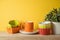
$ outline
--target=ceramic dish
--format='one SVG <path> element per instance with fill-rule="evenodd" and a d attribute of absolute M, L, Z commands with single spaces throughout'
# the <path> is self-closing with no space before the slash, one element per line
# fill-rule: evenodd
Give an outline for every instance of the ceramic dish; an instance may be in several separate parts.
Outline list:
<path fill-rule="evenodd" d="M 27 32 L 20 30 L 20 33 L 25 34 L 29 34 L 27 35 L 34 34 L 38 33 L 38 31 L 28 32 Z"/>

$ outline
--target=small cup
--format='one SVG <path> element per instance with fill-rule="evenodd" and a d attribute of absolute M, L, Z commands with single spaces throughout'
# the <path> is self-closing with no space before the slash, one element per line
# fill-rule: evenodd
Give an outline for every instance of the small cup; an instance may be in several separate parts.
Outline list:
<path fill-rule="evenodd" d="M 28 32 L 33 32 L 34 28 L 34 23 L 32 21 L 28 21 L 26 22 L 25 22 L 21 24 L 22 26 L 21 27 L 23 31 Z"/>

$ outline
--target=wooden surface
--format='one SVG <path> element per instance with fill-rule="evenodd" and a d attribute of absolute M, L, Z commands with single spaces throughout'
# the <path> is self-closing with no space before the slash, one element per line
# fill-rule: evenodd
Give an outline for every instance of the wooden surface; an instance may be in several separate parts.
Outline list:
<path fill-rule="evenodd" d="M 15 34 L 11 34 L 5 33 L 0 32 L 0 40 L 60 40 L 60 35 L 38 35 L 40 34 L 32 35 L 26 35 L 19 33 Z"/>

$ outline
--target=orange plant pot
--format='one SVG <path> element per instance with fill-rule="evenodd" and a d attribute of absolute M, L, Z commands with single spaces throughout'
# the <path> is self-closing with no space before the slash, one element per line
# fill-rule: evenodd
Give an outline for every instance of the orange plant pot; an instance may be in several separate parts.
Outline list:
<path fill-rule="evenodd" d="M 16 27 L 12 28 L 7 28 L 7 32 L 10 34 L 19 33 L 20 27 Z"/>

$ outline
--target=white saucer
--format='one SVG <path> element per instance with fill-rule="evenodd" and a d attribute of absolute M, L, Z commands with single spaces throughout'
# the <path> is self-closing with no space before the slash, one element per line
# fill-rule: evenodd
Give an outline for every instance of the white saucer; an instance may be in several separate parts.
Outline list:
<path fill-rule="evenodd" d="M 28 32 L 27 32 L 20 30 L 20 33 L 25 34 L 29 34 L 27 35 L 34 34 L 38 33 L 38 31 Z"/>

